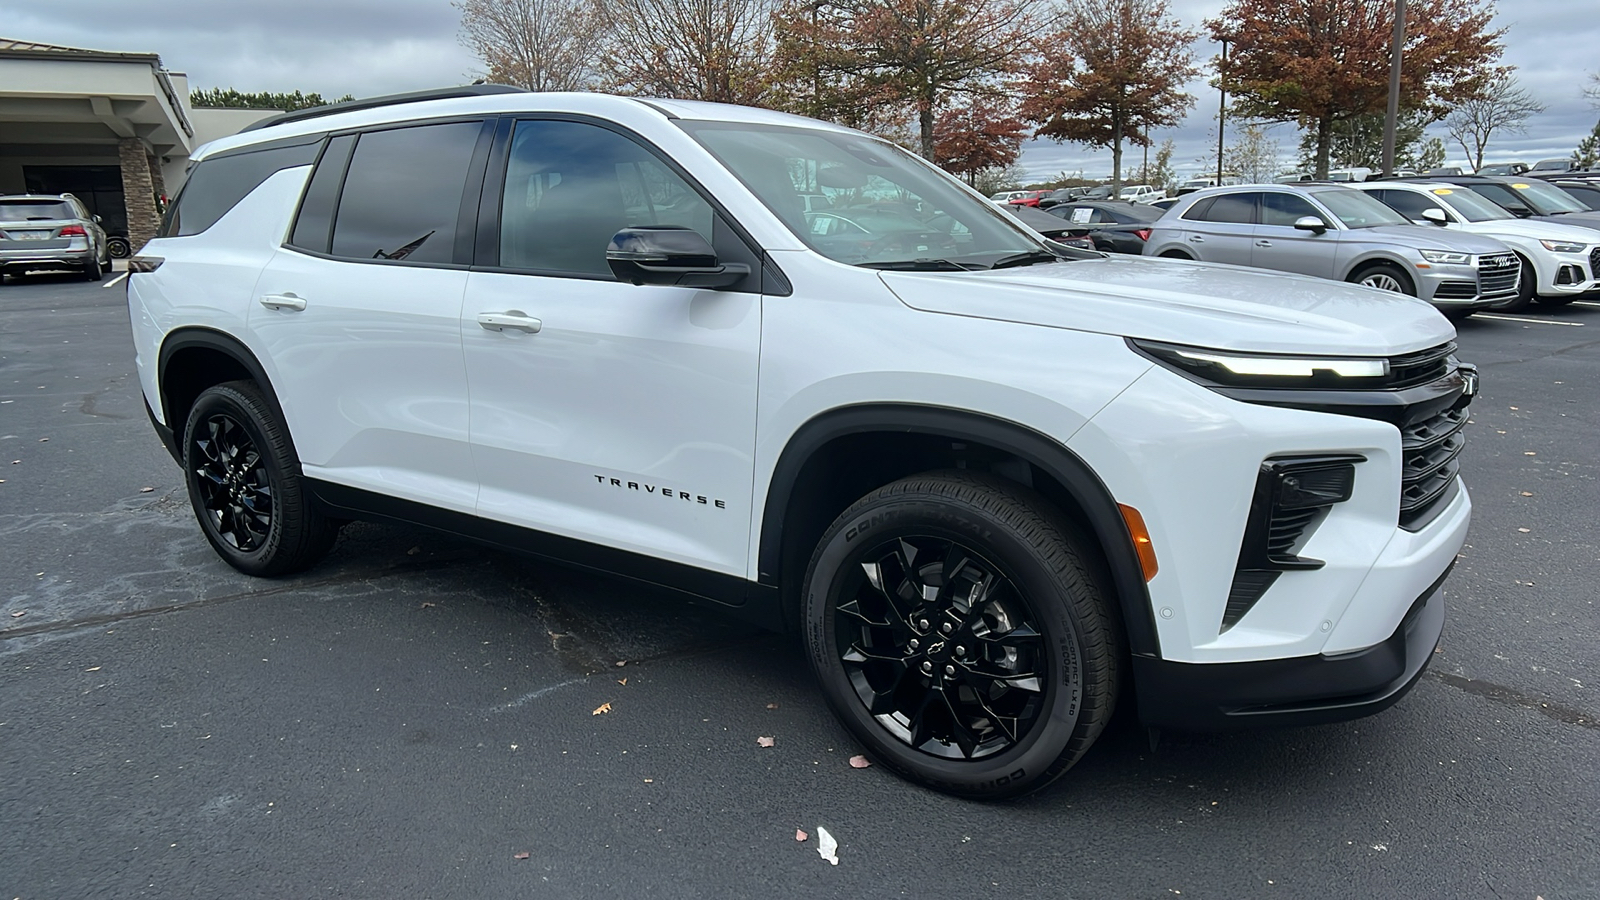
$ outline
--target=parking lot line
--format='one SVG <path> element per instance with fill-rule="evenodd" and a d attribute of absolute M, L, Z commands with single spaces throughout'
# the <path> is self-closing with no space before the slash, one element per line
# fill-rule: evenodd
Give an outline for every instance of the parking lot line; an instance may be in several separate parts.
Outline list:
<path fill-rule="evenodd" d="M 1473 318 L 1489 319 L 1520 322 L 1531 324 L 1553 325 L 1564 326 L 1582 327 L 1585 323 L 1542 319 L 1529 318 L 1500 314 L 1476 313 Z"/>
<path fill-rule="evenodd" d="M 1573 301 L 1568 305 L 1581 306 L 1592 308 L 1600 308 L 1600 302 L 1582 301 Z"/>

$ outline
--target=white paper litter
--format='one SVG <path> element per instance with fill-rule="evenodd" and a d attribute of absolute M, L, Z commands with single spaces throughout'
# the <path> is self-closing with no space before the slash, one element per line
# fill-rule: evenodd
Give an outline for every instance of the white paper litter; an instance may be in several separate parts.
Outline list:
<path fill-rule="evenodd" d="M 835 838 L 821 825 L 816 830 L 818 841 L 817 849 L 820 856 L 831 864 L 836 866 L 840 863 L 837 854 L 838 844 Z"/>

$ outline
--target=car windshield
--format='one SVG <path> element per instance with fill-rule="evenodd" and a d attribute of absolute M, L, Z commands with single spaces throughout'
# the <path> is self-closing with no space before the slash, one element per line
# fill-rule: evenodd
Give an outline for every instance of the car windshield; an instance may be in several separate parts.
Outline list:
<path fill-rule="evenodd" d="M 1437 188 L 1430 191 L 1468 222 L 1485 222 L 1513 218 L 1506 210 L 1471 189 L 1458 188 Z"/>
<path fill-rule="evenodd" d="M 1532 206 L 1544 214 L 1554 214 L 1586 211 L 1587 207 L 1559 188 L 1540 181 L 1514 182 L 1510 185 L 1522 197 L 1533 201 Z"/>
<path fill-rule="evenodd" d="M 1355 229 L 1388 225 L 1400 225 L 1411 224 L 1402 216 L 1381 202 L 1357 190 L 1345 188 L 1319 191 L 1314 194 L 1315 198 L 1331 211 L 1347 228 Z"/>
<path fill-rule="evenodd" d="M 0 221 L 55 220 L 76 218 L 70 203 L 59 201 L 27 200 L 0 200 Z"/>
<path fill-rule="evenodd" d="M 1046 247 L 1001 209 L 968 193 L 952 178 L 892 144 L 863 135 L 797 127 L 678 120 L 677 124 L 714 155 L 810 248 L 827 257 L 847 264 L 880 267 L 921 262 L 940 263 L 949 268 L 985 268 L 1021 254 L 1046 254 Z M 819 192 L 831 200 L 830 208 L 808 213 L 798 195 Z"/>

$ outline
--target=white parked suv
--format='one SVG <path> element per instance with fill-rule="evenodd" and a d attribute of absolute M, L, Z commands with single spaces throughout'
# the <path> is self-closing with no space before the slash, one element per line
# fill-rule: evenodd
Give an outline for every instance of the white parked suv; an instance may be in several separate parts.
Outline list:
<path fill-rule="evenodd" d="M 1043 786 L 1078 761 L 1122 703 L 1150 726 L 1207 729 L 1344 720 L 1389 707 L 1420 678 L 1444 626 L 1440 587 L 1466 535 L 1471 506 L 1456 470 L 1476 370 L 1456 360 L 1452 326 L 1425 302 L 1322 280 L 1055 249 L 956 180 L 884 140 L 844 128 L 761 110 L 679 101 L 478 87 L 299 111 L 202 148 L 160 235 L 133 261 L 127 287 L 139 374 L 154 426 L 183 469 L 200 528 L 222 558 L 243 572 L 272 577 L 314 566 L 350 518 L 400 519 L 680 591 L 802 636 L 825 697 L 866 752 L 912 780 L 961 795 L 996 798 Z M 870 238 L 813 232 L 800 196 L 810 189 L 841 203 L 907 198 Z"/>
<path fill-rule="evenodd" d="M 1151 203 L 1161 199 L 1165 199 L 1167 195 L 1165 189 L 1160 189 L 1147 185 L 1128 185 L 1123 187 L 1119 193 L 1118 199 L 1135 203 Z"/>

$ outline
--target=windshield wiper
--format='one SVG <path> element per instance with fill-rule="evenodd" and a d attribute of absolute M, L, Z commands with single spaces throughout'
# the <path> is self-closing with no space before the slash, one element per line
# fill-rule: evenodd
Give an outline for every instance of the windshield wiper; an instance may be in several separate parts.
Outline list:
<path fill-rule="evenodd" d="M 1062 261 L 1062 257 L 1045 250 L 1030 250 L 1002 257 L 994 262 L 990 268 L 995 269 L 1032 265 L 1037 263 L 1054 262 Z"/>
<path fill-rule="evenodd" d="M 970 271 L 981 267 L 960 264 L 947 259 L 937 258 L 919 258 L 910 260 L 885 261 L 862 263 L 863 267 L 883 270 L 900 271 Z"/>

